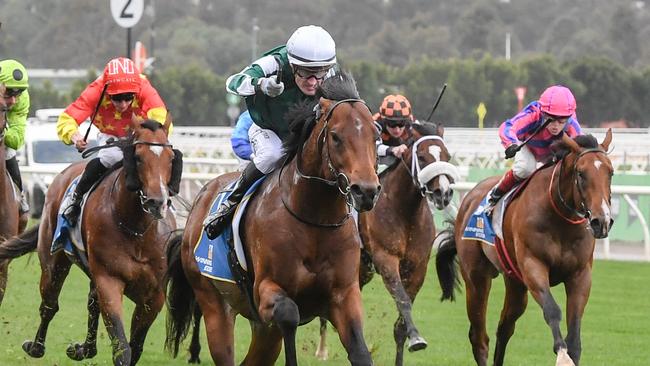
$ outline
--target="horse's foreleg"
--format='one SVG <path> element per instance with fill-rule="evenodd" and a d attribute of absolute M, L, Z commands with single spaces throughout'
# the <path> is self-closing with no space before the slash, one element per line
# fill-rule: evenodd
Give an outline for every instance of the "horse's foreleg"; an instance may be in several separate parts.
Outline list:
<path fill-rule="evenodd" d="M 135 365 L 141 357 L 146 336 L 150 328 L 164 304 L 165 298 L 163 291 L 159 291 L 150 298 L 143 301 L 138 301 L 133 313 L 131 324 L 130 333 L 131 361 L 131 365 Z"/>
<path fill-rule="evenodd" d="M 328 352 L 326 339 L 327 333 L 327 320 L 324 318 L 319 318 L 320 327 L 319 332 L 320 338 L 318 346 L 315 355 L 318 359 L 324 361 L 328 359 Z"/>
<path fill-rule="evenodd" d="M 58 302 L 58 298 L 65 279 L 68 275 L 71 264 L 62 252 L 53 256 L 47 254 L 46 257 L 41 257 L 42 271 L 40 285 L 40 289 L 42 301 L 39 310 L 41 321 L 35 337 L 33 341 L 25 341 L 22 345 L 23 350 L 32 357 L 39 358 L 43 356 L 45 352 L 45 340 L 50 322 L 58 311 L 59 307 Z M 48 260 L 52 260 L 52 263 L 42 264 Z"/>
<path fill-rule="evenodd" d="M 234 343 L 234 327 L 235 315 L 230 308 L 218 294 L 216 289 L 209 282 L 210 280 L 198 274 L 196 278 L 187 277 L 192 284 L 194 293 L 203 315 L 205 327 L 207 335 L 208 345 L 212 359 L 215 365 L 235 366 Z"/>
<path fill-rule="evenodd" d="M 487 302 L 491 286 L 491 277 L 487 270 L 479 267 L 474 267 L 477 263 L 473 263 L 468 266 L 467 271 L 462 271 L 465 282 L 466 302 L 466 309 L 470 323 L 470 327 L 468 335 L 471 343 L 474 358 L 478 366 L 486 366 L 489 352 L 489 338 L 487 334 L 486 323 Z"/>
<path fill-rule="evenodd" d="M 341 298 L 342 300 L 338 302 L 333 302 L 330 306 L 330 320 L 338 332 L 340 339 L 348 354 L 348 359 L 352 365 L 358 366 L 365 365 L 372 365 L 372 360 L 363 335 L 363 318 L 360 289 L 356 283 L 340 293 L 331 294 L 333 298 Z"/>
<path fill-rule="evenodd" d="M 91 280 L 89 290 L 87 307 L 88 311 L 87 334 L 85 342 L 81 344 L 76 343 L 69 346 L 66 352 L 67 356 L 73 360 L 78 361 L 89 358 L 93 358 L 97 353 L 96 343 L 99 317 L 100 310 L 98 302 L 96 289 L 94 284 Z"/>
<path fill-rule="evenodd" d="M 421 350 L 426 348 L 427 344 L 424 338 L 420 336 L 419 332 L 415 326 L 412 317 L 412 303 L 411 298 L 404 287 L 403 281 L 400 275 L 400 259 L 382 251 L 377 250 L 373 254 L 373 258 L 375 265 L 383 280 L 385 286 L 395 301 L 399 315 L 394 327 L 394 336 L 397 348 L 396 365 L 401 365 L 403 356 L 403 346 L 408 336 L 408 348 L 410 352 Z"/>
<path fill-rule="evenodd" d="M 250 321 L 252 336 L 251 342 L 246 356 L 240 365 L 247 366 L 273 366 L 278 357 L 281 350 L 283 336 L 278 326 L 274 325 L 271 326 L 254 321 Z"/>
<path fill-rule="evenodd" d="M 506 292 L 502 311 L 497 331 L 497 335 L 494 359 L 494 365 L 499 366 L 503 365 L 507 343 L 513 334 L 515 329 L 515 323 L 520 316 L 524 313 L 527 305 L 527 290 L 525 286 L 518 281 L 505 277 L 506 287 Z"/>
<path fill-rule="evenodd" d="M 1 261 L 0 262 L 0 305 L 1 305 L 5 294 L 8 277 L 8 269 L 10 261 L 9 259 Z"/>
<path fill-rule="evenodd" d="M 280 330 L 284 341 L 285 351 L 285 365 L 292 366 L 297 365 L 297 361 L 295 339 L 297 328 L 300 320 L 300 316 L 297 304 L 291 299 L 286 294 L 278 285 L 271 281 L 267 280 L 262 280 L 259 286 L 259 313 L 263 322 L 273 321 Z"/>
<path fill-rule="evenodd" d="M 192 333 L 191 342 L 188 350 L 190 354 L 190 358 L 188 359 L 188 363 L 200 363 L 200 353 L 201 349 L 200 338 L 200 329 L 202 314 L 200 306 L 195 306 L 194 313 L 194 322 L 192 326 Z"/>
<path fill-rule="evenodd" d="M 581 320 L 590 294 L 591 284 L 591 267 L 584 270 L 565 283 L 565 288 L 567 299 L 567 334 L 566 341 L 568 348 L 568 354 L 574 363 L 578 366 L 581 355 Z"/>
<path fill-rule="evenodd" d="M 131 348 L 127 340 L 122 319 L 122 312 L 124 284 L 114 279 L 103 273 L 94 273 L 94 277 L 96 285 L 99 303 L 105 326 L 111 340 L 114 365 L 126 366 L 131 364 Z"/>

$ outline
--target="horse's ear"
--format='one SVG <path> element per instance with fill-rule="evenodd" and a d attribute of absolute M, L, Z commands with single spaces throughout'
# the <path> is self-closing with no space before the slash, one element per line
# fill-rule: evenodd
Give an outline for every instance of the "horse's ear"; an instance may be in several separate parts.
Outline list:
<path fill-rule="evenodd" d="M 317 119 L 320 119 L 321 116 L 327 113 L 329 109 L 331 104 L 331 100 L 321 97 L 319 100 L 320 111 L 318 112 L 317 113 Z"/>
<path fill-rule="evenodd" d="M 172 116 L 170 111 L 167 111 L 166 117 L 165 121 L 163 125 L 163 130 L 164 130 L 166 135 L 169 135 L 169 131 L 172 124 Z"/>
<path fill-rule="evenodd" d="M 609 146 L 612 140 L 612 132 L 611 128 L 609 128 L 606 133 L 606 134 L 605 138 L 601 144 L 603 150 L 607 152 L 609 150 Z"/>
<path fill-rule="evenodd" d="M 579 153 L 581 149 L 579 145 L 571 138 L 565 133 L 564 133 L 562 137 L 562 141 L 564 145 L 568 147 L 571 150 L 576 153 Z"/>
<path fill-rule="evenodd" d="M 437 123 L 436 126 L 437 126 L 436 131 L 437 135 L 441 137 L 444 137 L 444 127 L 442 123 Z"/>

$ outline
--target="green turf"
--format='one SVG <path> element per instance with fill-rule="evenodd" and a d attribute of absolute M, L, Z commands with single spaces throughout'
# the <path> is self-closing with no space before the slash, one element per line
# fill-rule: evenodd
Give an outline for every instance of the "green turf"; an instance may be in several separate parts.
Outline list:
<path fill-rule="evenodd" d="M 646 348 L 650 337 L 650 306 L 647 302 L 650 297 L 650 264 L 597 261 L 595 265 L 592 294 L 583 319 L 582 338 L 583 350 L 582 365 L 650 365 L 650 351 Z M 59 312 L 50 325 L 46 355 L 41 359 L 30 359 L 19 347 L 25 339 L 32 339 L 39 322 L 38 309 L 40 301 L 38 286 L 40 271 L 36 255 L 21 258 L 11 263 L 9 284 L 4 302 L 0 310 L 0 365 L 112 365 L 108 338 L 102 322 L 100 328 L 97 358 L 79 363 L 70 360 L 64 355 L 68 343 L 82 341 L 85 335 L 87 279 L 74 267 L 62 293 Z M 472 365 L 473 361 L 467 335 L 468 325 L 463 304 L 464 294 L 459 294 L 459 303 L 438 302 L 440 294 L 435 273 L 432 265 L 427 280 L 414 307 L 414 318 L 421 333 L 429 343 L 427 350 L 405 355 L 405 365 Z M 364 334 L 376 365 L 393 365 L 394 350 L 392 327 L 396 314 L 395 307 L 377 275 L 363 292 L 366 317 Z M 540 308 L 531 298 L 527 312 L 523 316 L 509 345 L 506 360 L 506 365 L 554 365 L 551 334 L 543 320 Z M 313 355 L 317 343 L 318 323 L 313 322 L 300 328 L 298 334 L 298 357 L 301 365 L 347 365 L 347 359 L 334 332 L 329 332 L 330 362 L 317 361 Z M 163 350 L 165 314 L 161 313 L 148 336 L 140 365 L 185 365 L 185 355 L 174 360 Z M 498 278 L 494 282 L 488 319 L 492 353 L 495 339 L 495 330 L 503 294 L 502 279 Z M 248 324 L 243 318 L 239 318 L 236 339 L 237 361 L 241 360 L 247 348 L 249 339 Z M 204 364 L 211 364 L 204 337 L 201 355 Z M 554 288 L 554 294 L 564 307 L 563 287 Z M 130 314 L 133 305 L 127 300 L 125 313 Z M 281 357 L 277 364 L 285 364 Z"/>

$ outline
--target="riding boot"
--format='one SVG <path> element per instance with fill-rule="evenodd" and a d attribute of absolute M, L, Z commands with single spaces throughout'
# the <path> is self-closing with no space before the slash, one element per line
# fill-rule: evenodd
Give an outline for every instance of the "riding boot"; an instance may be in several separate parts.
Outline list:
<path fill-rule="evenodd" d="M 12 180 L 16 185 L 20 191 L 21 197 L 20 203 L 19 214 L 21 215 L 29 211 L 29 205 L 24 193 L 23 188 L 22 181 L 16 157 L 12 157 L 11 159 L 6 160 L 6 168 Z"/>
<path fill-rule="evenodd" d="M 519 180 L 514 174 L 512 170 L 508 170 L 504 175 L 496 187 L 492 190 L 488 199 L 488 208 L 491 210 L 501 198 L 517 184 Z"/>
<path fill-rule="evenodd" d="M 81 211 L 81 205 L 83 197 L 90 189 L 94 183 L 98 181 L 108 169 L 101 163 L 99 158 L 95 158 L 88 163 L 74 191 L 71 196 L 69 205 L 64 212 L 63 216 L 72 227 L 76 226 L 79 215 Z"/>
<path fill-rule="evenodd" d="M 246 192 L 254 182 L 255 182 L 265 175 L 257 169 L 253 163 L 247 165 L 233 189 L 231 194 L 220 206 L 216 212 L 208 216 L 205 221 L 207 223 L 205 228 L 208 238 L 213 239 L 220 235 L 221 232 L 230 221 L 237 206 L 241 201 Z"/>

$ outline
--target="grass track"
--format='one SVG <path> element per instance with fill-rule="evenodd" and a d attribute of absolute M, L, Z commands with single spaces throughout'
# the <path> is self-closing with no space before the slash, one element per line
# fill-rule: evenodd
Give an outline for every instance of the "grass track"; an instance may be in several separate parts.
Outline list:
<path fill-rule="evenodd" d="M 650 365 L 650 350 L 647 345 L 650 338 L 650 264 L 604 261 L 597 261 L 594 266 L 594 276 L 591 296 L 583 321 L 582 335 L 583 355 L 581 365 Z M 87 280 L 80 270 L 73 268 L 60 297 L 60 311 L 50 325 L 45 356 L 41 359 L 31 359 L 19 347 L 25 339 L 32 339 L 39 322 L 38 309 L 40 302 L 38 287 L 40 272 L 37 256 L 28 255 L 11 263 L 7 294 L 0 310 L 0 365 L 112 365 L 108 337 L 101 321 L 98 342 L 98 355 L 94 359 L 76 363 L 65 356 L 67 344 L 81 341 L 85 338 Z M 464 308 L 464 294 L 459 294 L 457 303 L 439 303 L 440 292 L 435 272 L 431 264 L 426 282 L 414 306 L 414 318 L 421 333 L 429 343 L 427 350 L 405 355 L 405 365 L 474 365 L 467 334 L 468 326 Z M 363 296 L 366 316 L 364 334 L 376 365 L 392 365 L 394 354 L 392 326 L 396 317 L 396 310 L 379 277 L 374 279 L 364 290 Z M 544 322 L 539 306 L 529 296 L 529 306 L 523 317 L 518 321 L 516 332 L 509 344 L 506 365 L 553 365 L 554 361 L 550 331 Z M 318 362 L 313 356 L 318 338 L 318 323 L 313 322 L 300 328 L 298 334 L 298 357 L 301 365 L 347 365 L 346 356 L 334 332 L 329 332 L 330 361 Z M 173 360 L 163 349 L 165 312 L 158 317 L 147 338 L 144 353 L 138 365 L 186 365 L 185 355 Z M 502 279 L 498 278 L 493 282 L 488 319 L 492 354 L 497 323 L 503 297 Z M 242 318 L 238 318 L 236 343 L 237 361 L 241 360 L 248 346 L 249 334 L 247 322 Z M 211 364 L 204 336 L 201 357 L 204 364 Z M 564 309 L 563 287 L 556 287 L 553 293 Z M 127 327 L 133 305 L 126 299 Z M 277 364 L 284 364 L 283 354 Z"/>

